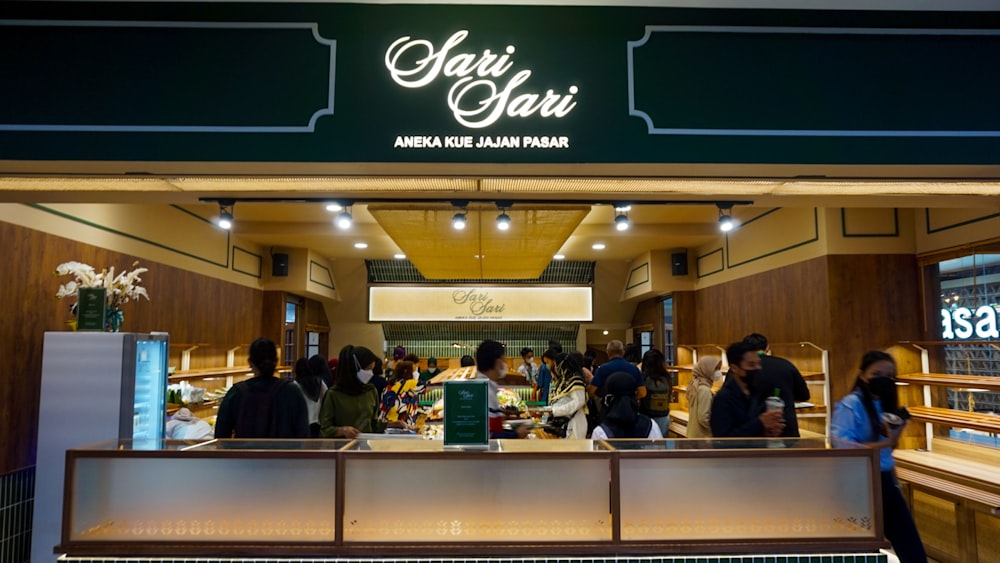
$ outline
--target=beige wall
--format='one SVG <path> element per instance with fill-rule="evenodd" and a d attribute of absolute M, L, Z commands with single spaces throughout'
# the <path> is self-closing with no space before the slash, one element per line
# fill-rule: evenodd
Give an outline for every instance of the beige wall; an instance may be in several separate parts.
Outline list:
<path fill-rule="evenodd" d="M 366 346 L 379 354 L 383 349 L 384 336 L 381 323 L 368 323 L 367 272 L 363 259 L 338 259 L 331 262 L 331 269 L 341 297 L 341 302 L 326 302 L 327 316 L 331 326 L 330 339 L 330 357 L 335 357 L 343 346 L 349 344 Z"/>
<path fill-rule="evenodd" d="M 917 210 L 915 215 L 917 252 L 921 254 L 959 246 L 970 245 L 980 241 L 1000 237 L 1000 202 L 997 197 L 984 202 L 984 207 L 972 209 L 939 209 Z"/>
<path fill-rule="evenodd" d="M 268 290 L 277 290 L 315 299 L 322 302 L 331 301 L 336 301 L 340 299 L 336 279 L 332 272 L 331 263 L 316 252 L 303 248 L 291 248 L 275 247 L 268 250 L 264 258 L 265 270 L 263 280 L 263 289 Z M 288 276 L 272 276 L 273 257 L 274 253 L 287 253 L 289 257 Z"/>

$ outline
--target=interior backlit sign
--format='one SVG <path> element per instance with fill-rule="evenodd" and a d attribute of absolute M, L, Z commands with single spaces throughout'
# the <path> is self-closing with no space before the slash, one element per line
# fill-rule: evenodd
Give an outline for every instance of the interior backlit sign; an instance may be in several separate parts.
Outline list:
<path fill-rule="evenodd" d="M 538 117 L 559 119 L 568 115 L 577 105 L 575 97 L 579 92 L 577 85 L 570 85 L 564 93 L 549 89 L 543 93 L 528 91 L 526 84 L 532 76 L 532 69 L 516 69 L 513 54 L 517 51 L 515 45 L 507 45 L 502 54 L 486 49 L 479 53 L 461 52 L 458 47 L 469 35 L 469 30 L 458 30 L 438 47 L 428 40 L 403 36 L 392 42 L 386 51 L 384 61 L 393 82 L 405 88 L 415 89 L 424 87 L 439 80 L 452 82 L 447 97 L 447 105 L 457 123 L 469 129 L 482 129 L 497 123 L 502 117 L 521 118 Z M 419 136 L 421 147 L 405 146 L 405 148 L 434 148 L 450 139 L 454 148 L 537 148 L 568 148 L 568 140 L 556 136 L 554 142 L 548 137 L 481 137 L 476 140 L 462 136 L 447 137 Z M 545 139 L 544 146 L 542 142 L 534 139 Z"/>
<path fill-rule="evenodd" d="M 974 336 L 981 339 L 1000 338 L 1000 313 L 994 305 L 984 305 L 973 311 L 966 307 L 960 307 L 953 309 L 941 309 L 942 327 L 942 337 L 946 340 L 960 340 L 969 339 Z"/>

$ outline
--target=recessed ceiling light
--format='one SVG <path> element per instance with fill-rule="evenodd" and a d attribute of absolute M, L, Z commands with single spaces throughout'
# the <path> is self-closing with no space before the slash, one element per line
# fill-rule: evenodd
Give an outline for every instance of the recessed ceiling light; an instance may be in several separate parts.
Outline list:
<path fill-rule="evenodd" d="M 558 260 L 563 260 L 565 259 L 565 255 L 561 254 L 555 254 L 553 257 L 553 259 Z"/>
<path fill-rule="evenodd" d="M 401 253 L 396 253 L 398 254 L 394 254 L 394 258 L 397 259 L 405 259 L 406 257 L 406 255 Z"/>
<path fill-rule="evenodd" d="M 597 250 L 604 250 L 606 247 L 606 245 L 602 243 L 596 243 L 592 245 L 592 249 Z"/>
<path fill-rule="evenodd" d="M 359 242 L 354 244 L 354 247 L 358 249 L 366 249 L 368 246 L 368 244 L 363 242 Z"/>
<path fill-rule="evenodd" d="M 338 212 L 342 210 L 343 208 L 340 204 L 334 203 L 330 204 L 329 204 L 325 207 L 327 211 L 334 212 Z"/>
<path fill-rule="evenodd" d="M 609 333 L 609 331 L 608 330 L 604 330 L 603 333 L 603 335 L 608 335 Z"/>

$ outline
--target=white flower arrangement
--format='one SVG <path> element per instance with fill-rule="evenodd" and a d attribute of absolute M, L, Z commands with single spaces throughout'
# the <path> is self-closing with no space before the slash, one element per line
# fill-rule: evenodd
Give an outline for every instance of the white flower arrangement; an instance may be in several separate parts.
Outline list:
<path fill-rule="evenodd" d="M 141 274 L 147 272 L 148 268 L 136 268 L 130 272 L 123 271 L 116 276 L 114 267 L 97 272 L 92 266 L 75 261 L 71 261 L 59 265 L 56 270 L 55 275 L 73 275 L 75 279 L 60 286 L 55 298 L 77 297 L 79 288 L 106 288 L 106 307 L 112 311 L 120 311 L 122 305 L 142 297 L 149 301 L 148 293 L 141 285 Z M 139 262 L 133 262 L 132 267 L 138 266 Z"/>

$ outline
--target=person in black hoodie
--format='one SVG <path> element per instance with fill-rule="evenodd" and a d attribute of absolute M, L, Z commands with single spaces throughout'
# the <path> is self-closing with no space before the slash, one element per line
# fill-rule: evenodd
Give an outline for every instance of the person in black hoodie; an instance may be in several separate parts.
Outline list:
<path fill-rule="evenodd" d="M 800 437 L 796 413 L 795 403 L 808 401 L 811 395 L 807 383 L 795 365 L 787 359 L 771 355 L 768 340 L 763 334 L 753 333 L 744 337 L 743 341 L 760 355 L 761 365 L 760 372 L 755 382 L 756 391 L 752 399 L 755 404 L 763 405 L 767 398 L 774 395 L 777 389 L 778 395 L 785 403 L 784 413 L 785 427 L 781 434 L 782 437 Z"/>
<path fill-rule="evenodd" d="M 716 394 L 712 404 L 710 423 L 713 436 L 717 438 L 738 437 L 779 437 L 784 427 L 782 412 L 765 412 L 764 404 L 753 401 L 756 380 L 760 372 L 761 360 L 754 348 L 742 342 L 730 344 L 726 351 L 730 370 L 722 387 Z"/>
<path fill-rule="evenodd" d="M 635 396 L 637 387 L 632 375 L 624 372 L 617 372 L 610 375 L 605 382 L 606 393 L 603 398 L 606 411 L 603 422 L 592 432 L 592 439 L 646 438 L 655 439 L 663 437 L 658 427 L 648 416 L 640 414 L 638 401 Z"/>
<path fill-rule="evenodd" d="M 236 384 L 225 395 L 219 409 L 215 429 L 215 438 L 308 438 L 310 433 L 307 406 L 302 392 L 287 379 L 274 377 L 278 361 L 276 344 L 267 338 L 259 338 L 250 345 L 248 365 L 253 369 L 254 377 Z"/>

